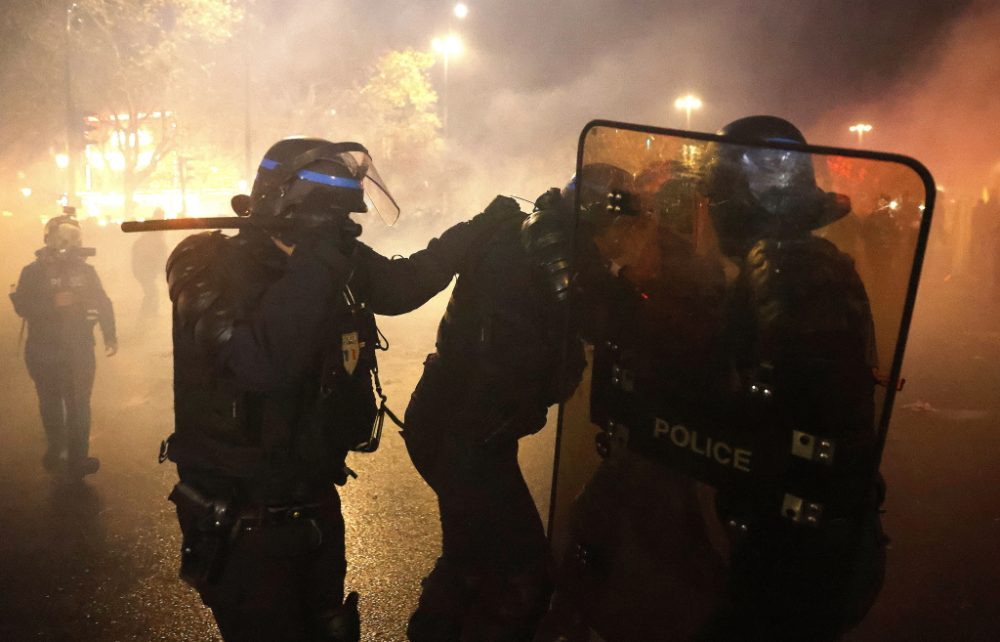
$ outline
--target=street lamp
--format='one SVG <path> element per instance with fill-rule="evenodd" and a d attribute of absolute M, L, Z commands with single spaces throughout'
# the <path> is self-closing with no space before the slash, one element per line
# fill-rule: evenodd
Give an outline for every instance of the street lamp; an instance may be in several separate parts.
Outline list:
<path fill-rule="evenodd" d="M 873 127 L 871 124 L 863 123 L 858 123 L 849 127 L 849 131 L 857 134 L 858 138 L 858 142 L 859 146 L 863 143 L 863 138 L 866 133 L 872 131 Z"/>
<path fill-rule="evenodd" d="M 448 118 L 448 91 L 449 61 L 451 57 L 460 55 L 464 50 L 463 43 L 457 35 L 449 33 L 445 38 L 434 38 L 432 42 L 432 46 L 435 51 L 443 56 L 443 82 L 444 84 L 442 106 L 442 127 L 445 138 L 447 138 Z"/>
<path fill-rule="evenodd" d="M 692 111 L 700 109 L 703 104 L 700 98 L 688 93 L 687 95 L 677 98 L 674 103 L 676 109 L 685 111 L 686 117 L 686 129 L 691 130 L 691 117 Z"/>
<path fill-rule="evenodd" d="M 68 198 L 75 198 L 75 183 L 74 148 L 75 144 L 74 137 L 79 126 L 76 119 L 74 100 L 72 91 L 73 81 L 73 70 L 72 66 L 73 54 L 73 46 L 72 30 L 77 17 L 75 13 L 78 6 L 75 2 L 67 1 L 65 11 L 64 52 L 64 87 L 66 103 L 66 146 L 67 192 Z"/>
<path fill-rule="evenodd" d="M 468 6 L 466 4 L 459 2 L 454 7 L 453 12 L 456 18 L 461 20 L 466 18 L 468 14 L 469 10 Z"/>

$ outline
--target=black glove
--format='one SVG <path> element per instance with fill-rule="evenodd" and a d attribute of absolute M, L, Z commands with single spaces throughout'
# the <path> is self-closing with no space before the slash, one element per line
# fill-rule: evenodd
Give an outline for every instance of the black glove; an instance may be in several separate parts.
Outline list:
<path fill-rule="evenodd" d="M 316 214 L 298 213 L 293 217 L 294 226 L 282 233 L 280 238 L 285 243 L 293 246 L 299 251 L 309 252 L 318 256 L 328 264 L 333 263 L 339 267 L 343 262 L 334 255 L 349 259 L 353 257 L 362 228 L 359 224 L 352 220 L 349 212 L 333 211 L 324 211 Z"/>
<path fill-rule="evenodd" d="M 559 188 L 552 187 L 537 198 L 535 202 L 535 211 L 540 211 L 544 210 L 557 209 L 564 206 L 568 207 L 572 207 L 572 203 L 564 203 L 565 200 Z"/>
<path fill-rule="evenodd" d="M 468 221 L 459 223 L 446 230 L 438 239 L 432 240 L 428 247 L 445 260 L 448 267 L 455 273 L 461 273 L 468 265 L 470 258 L 477 255 L 480 248 L 490 241 L 504 225 L 519 225 L 526 217 L 514 199 L 498 195 L 482 213 L 478 214 Z"/>
<path fill-rule="evenodd" d="M 469 222 L 473 225 L 482 228 L 487 228 L 491 231 L 503 224 L 515 220 L 523 220 L 524 214 L 521 210 L 517 202 L 512 198 L 504 196 L 497 196 L 484 210 L 483 212 L 473 217 Z"/>

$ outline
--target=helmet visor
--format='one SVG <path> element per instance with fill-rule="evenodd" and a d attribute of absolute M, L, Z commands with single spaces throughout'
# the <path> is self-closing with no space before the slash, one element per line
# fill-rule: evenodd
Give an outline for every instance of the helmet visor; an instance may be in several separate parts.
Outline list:
<path fill-rule="evenodd" d="M 365 196 L 365 201 L 370 211 L 374 210 L 387 225 L 392 226 L 398 220 L 400 209 L 384 180 L 379 173 L 369 155 L 364 152 L 363 157 L 364 162 L 363 185 Z"/>
<path fill-rule="evenodd" d="M 771 190 L 781 190 L 793 187 L 801 187 L 813 174 L 811 158 L 809 154 L 786 150 L 748 147 L 743 149 L 739 159 L 740 169 L 746 178 L 749 189 L 754 196 L 759 198 Z"/>
<path fill-rule="evenodd" d="M 268 183 L 272 185 L 281 185 L 295 179 L 312 183 L 336 190 L 347 190 L 342 193 L 352 211 L 375 211 L 387 225 L 394 225 L 400 213 L 398 205 L 374 164 L 366 148 L 358 143 L 347 142 L 343 143 L 326 143 L 308 150 L 289 161 L 282 162 L 274 158 L 265 157 L 259 169 L 267 171 Z M 261 190 L 261 194 L 267 194 L 269 190 Z"/>

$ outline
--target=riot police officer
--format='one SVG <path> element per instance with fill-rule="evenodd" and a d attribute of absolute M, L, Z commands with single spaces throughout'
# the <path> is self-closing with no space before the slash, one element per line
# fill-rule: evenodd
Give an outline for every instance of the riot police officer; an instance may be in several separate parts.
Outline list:
<path fill-rule="evenodd" d="M 501 227 L 470 257 L 468 270 L 460 276 L 438 330 L 435 354 L 428 355 L 422 376 L 407 408 L 404 435 L 407 449 L 418 472 L 438 496 L 442 534 L 442 552 L 431 574 L 422 581 L 423 592 L 407 629 L 411 641 L 527 640 L 546 607 L 551 590 L 550 561 L 543 526 L 518 464 L 518 439 L 544 428 L 548 407 L 565 399 L 576 385 L 583 361 L 580 345 L 565 329 L 569 291 L 574 219 L 570 205 L 555 188 L 538 199 L 534 213 L 514 218 Z"/>
<path fill-rule="evenodd" d="M 132 273 L 142 290 L 142 301 L 140 305 L 140 315 L 144 317 L 154 317 L 158 314 L 160 298 L 159 283 L 164 265 L 168 252 L 168 248 L 165 238 L 159 234 L 147 234 L 139 237 L 133 244 L 131 248 L 131 263 Z M 165 211 L 157 206 L 152 215 L 152 220 L 165 219 Z"/>
<path fill-rule="evenodd" d="M 811 155 L 794 151 L 731 146 L 717 154 L 707 166 L 705 190 L 721 249 L 740 269 L 728 292 L 727 349 L 739 389 L 781 391 L 780 409 L 764 416 L 791 422 L 836 446 L 835 463 L 808 480 L 826 495 L 822 518 L 796 513 L 790 520 L 745 509 L 762 490 L 751 486 L 720 488 L 716 506 L 722 519 L 748 525 L 746 535 L 734 536 L 724 602 L 702 633 L 703 639 L 741 639 L 748 634 L 767 639 L 814 640 L 835 639 L 862 620 L 881 588 L 885 557 L 879 511 L 885 488 L 876 471 L 875 387 L 878 358 L 872 310 L 867 291 L 850 256 L 812 232 L 844 217 L 852 210 L 849 198 L 817 187 Z M 719 132 L 738 141 L 806 144 L 802 133 L 788 121 L 772 116 L 752 116 L 732 122 Z"/>
<path fill-rule="evenodd" d="M 793 124 L 763 115 L 734 121 L 719 133 L 731 139 L 707 144 L 665 135 L 647 155 L 654 139 L 646 131 L 594 127 L 581 154 L 628 163 L 676 154 L 678 163 L 644 177 L 642 186 L 605 182 L 604 194 L 615 207 L 608 238 L 596 237 L 604 262 L 620 276 L 612 298 L 602 292 L 606 317 L 589 338 L 595 345 L 590 389 L 564 406 L 560 437 L 575 444 L 559 448 L 553 537 L 560 563 L 553 607 L 539 639 L 587 640 L 595 631 L 602 639 L 833 640 L 860 620 L 879 591 L 884 560 L 880 525 L 873 367 L 877 365 L 871 305 L 850 257 L 814 233 L 850 212 L 848 198 L 818 188 L 810 154 L 793 148 L 806 142 Z M 596 455 L 581 449 L 578 442 L 592 434 L 597 427 Z"/>
<path fill-rule="evenodd" d="M 26 365 L 35 385 L 48 445 L 42 463 L 48 471 L 63 470 L 74 478 L 96 472 L 101 464 L 97 458 L 89 456 L 89 438 L 91 423 L 90 400 L 96 370 L 93 327 L 99 323 L 107 356 L 117 353 L 117 339 L 112 305 L 93 266 L 86 263 L 86 258 L 94 254 L 93 248 L 83 248 L 80 226 L 71 211 L 53 218 L 45 224 L 44 237 L 45 246 L 36 252 L 36 260 L 22 270 L 16 289 L 10 296 L 16 311 L 27 323 L 28 333 L 25 348 Z"/>
<path fill-rule="evenodd" d="M 388 260 L 356 239 L 361 230 L 349 214 L 373 209 L 394 218 L 399 212 L 363 145 L 312 139 L 287 139 L 274 144 L 263 158 L 249 198 L 234 198 L 234 209 L 256 223 L 232 238 L 217 232 L 194 235 L 179 244 L 166 263 L 174 320 L 175 430 L 161 454 L 177 464 L 180 480 L 172 493 L 183 535 L 181 573 L 212 610 L 225 640 L 359 640 L 357 594 L 344 598 L 344 524 L 336 488 L 352 474 L 344 462 L 349 450 L 373 451 L 381 418 L 374 390 L 379 391 L 375 350 L 381 347 L 373 314 L 399 314 L 418 307 L 446 286 L 465 265 L 469 251 L 518 210 L 511 202 L 500 198 L 472 221 L 454 226 L 408 259 Z"/>

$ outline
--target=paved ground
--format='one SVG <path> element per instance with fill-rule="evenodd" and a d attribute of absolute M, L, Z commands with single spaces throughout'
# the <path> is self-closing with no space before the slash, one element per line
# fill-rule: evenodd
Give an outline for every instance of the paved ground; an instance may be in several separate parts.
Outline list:
<path fill-rule="evenodd" d="M 116 358 L 100 358 L 94 397 L 93 452 L 103 459 L 102 471 L 82 486 L 55 484 L 38 465 L 44 447 L 33 390 L 16 349 L 17 326 L 8 305 L 0 302 L 0 640 L 215 640 L 213 621 L 194 593 L 176 578 L 178 536 L 167 494 L 174 478 L 172 466 L 155 464 L 158 442 L 172 429 L 168 318 L 139 327 L 137 290 L 114 252 L 99 257 L 98 267 L 118 306 L 122 350 Z M 890 488 L 885 525 L 893 539 L 886 586 L 872 614 L 850 640 L 993 640 L 1000 637 L 1000 558 L 996 544 L 1000 539 L 1000 436 L 995 429 L 1000 408 L 1000 320 L 987 292 L 963 282 L 944 283 L 937 275 L 922 292 L 904 374 L 909 380 L 899 399 L 883 467 Z M 390 430 L 376 456 L 356 456 L 351 464 L 362 476 L 344 489 L 351 571 L 348 584 L 361 592 L 366 640 L 401 641 L 407 615 L 415 604 L 419 579 L 432 564 L 440 541 L 433 498 L 408 463 L 400 438 Z M 383 362 L 384 382 L 394 408 L 403 411 L 445 300 L 440 298 L 406 319 L 386 319 L 381 325 L 395 345 Z M 543 511 L 547 497 L 552 432 L 549 428 L 522 448 L 522 459 Z"/>

